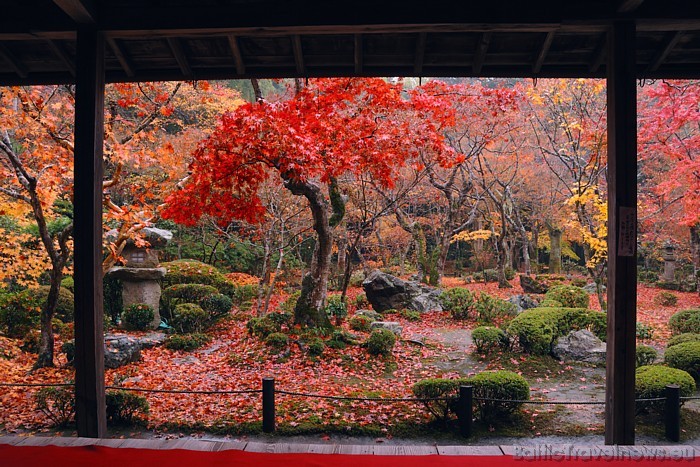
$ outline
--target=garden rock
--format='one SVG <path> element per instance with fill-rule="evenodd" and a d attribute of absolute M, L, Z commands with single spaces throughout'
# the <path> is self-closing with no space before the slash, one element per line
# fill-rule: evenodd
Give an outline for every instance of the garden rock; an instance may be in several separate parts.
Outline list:
<path fill-rule="evenodd" d="M 138 361 L 141 356 L 140 352 L 141 348 L 141 344 L 138 339 L 130 336 L 119 334 L 109 334 L 104 337 L 105 345 L 105 360 L 104 364 L 106 368 L 117 368 L 130 363 Z"/>
<path fill-rule="evenodd" d="M 147 348 L 151 348 L 160 345 L 164 343 L 166 339 L 165 333 L 154 332 L 156 333 L 151 333 L 145 336 L 138 338 L 138 341 L 142 349 Z"/>
<path fill-rule="evenodd" d="M 593 294 L 597 293 L 596 287 L 596 283 L 590 283 L 585 286 L 581 288 L 589 294 Z M 604 292 L 606 291 L 606 287 L 605 285 L 601 285 L 602 291 Z"/>
<path fill-rule="evenodd" d="M 591 332 L 587 330 L 579 330 L 577 331 L 572 331 L 566 336 L 559 338 L 553 349 L 553 355 L 557 358 L 563 361 L 573 361 L 589 363 L 599 365 L 605 364 L 606 359 L 606 345 L 597 337 Z"/>
<path fill-rule="evenodd" d="M 547 285 L 538 281 L 534 278 L 526 275 L 520 275 L 520 283 L 522 288 L 525 293 L 538 294 L 543 294 L 547 292 L 549 288 Z"/>
<path fill-rule="evenodd" d="M 517 312 L 519 313 L 527 309 L 538 307 L 538 303 L 533 299 L 527 295 L 515 295 L 508 298 L 507 301 L 514 304 L 517 308 Z"/>
<path fill-rule="evenodd" d="M 381 320 L 382 316 L 381 314 L 373 310 L 361 309 L 361 310 L 356 311 L 355 316 L 365 316 L 369 318 L 374 321 L 378 321 Z"/>
<path fill-rule="evenodd" d="M 368 300 L 374 309 L 379 312 L 391 309 L 408 309 L 421 312 L 432 311 L 443 311 L 438 298 L 441 292 L 437 289 L 411 281 L 407 281 L 375 269 L 363 280 L 363 287 Z"/>
<path fill-rule="evenodd" d="M 372 330 L 385 329 L 393 333 L 398 336 L 400 336 L 403 329 L 399 322 L 381 321 L 376 321 L 370 324 L 371 331 Z"/>

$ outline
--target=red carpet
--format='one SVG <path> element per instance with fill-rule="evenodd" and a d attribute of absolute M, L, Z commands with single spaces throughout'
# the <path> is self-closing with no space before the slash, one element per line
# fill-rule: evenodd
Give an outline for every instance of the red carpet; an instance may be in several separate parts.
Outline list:
<path fill-rule="evenodd" d="M 696 465 L 697 459 L 618 459 L 602 458 L 566 460 L 517 459 L 511 456 L 390 456 L 368 455 L 304 454 L 269 454 L 232 450 L 217 452 L 206 452 L 175 449 L 171 450 L 160 450 L 104 447 L 100 446 L 63 447 L 51 446 L 36 447 L 0 445 L 0 466 L 5 467 L 57 467 L 61 466 L 72 467 L 148 467 L 241 466 L 261 467 L 282 465 L 287 466 L 377 467 L 421 467 L 425 466 L 458 467 L 473 466 L 508 467 L 534 465 L 538 467 L 563 467 L 567 466 L 586 467 L 654 467 L 676 465 Z"/>

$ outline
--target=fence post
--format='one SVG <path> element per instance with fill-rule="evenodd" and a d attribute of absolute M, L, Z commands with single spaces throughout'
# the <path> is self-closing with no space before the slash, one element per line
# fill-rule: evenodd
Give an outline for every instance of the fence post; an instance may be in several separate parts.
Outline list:
<path fill-rule="evenodd" d="M 471 437 L 472 433 L 473 411 L 473 387 L 462 385 L 459 389 L 459 395 L 457 411 L 460 434 L 465 437 Z"/>
<path fill-rule="evenodd" d="M 262 378 L 262 428 L 264 433 L 271 433 L 275 431 L 275 379 L 270 377 Z"/>
<path fill-rule="evenodd" d="M 665 417 L 665 434 L 667 439 L 674 442 L 678 442 L 680 439 L 680 386 L 673 384 L 666 386 Z"/>

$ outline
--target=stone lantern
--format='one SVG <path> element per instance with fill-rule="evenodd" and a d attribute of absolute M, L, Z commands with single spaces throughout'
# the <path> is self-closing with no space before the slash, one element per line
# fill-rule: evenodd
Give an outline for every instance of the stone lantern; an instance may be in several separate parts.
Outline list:
<path fill-rule="evenodd" d="M 676 258 L 675 253 L 676 248 L 671 241 L 667 241 L 664 245 L 662 256 L 664 263 L 664 270 L 662 278 L 666 282 L 671 282 L 675 281 Z"/>
<path fill-rule="evenodd" d="M 139 232 L 149 244 L 149 248 L 138 247 L 133 240 L 128 240 L 121 254 L 124 259 L 124 266 L 116 266 L 110 269 L 108 274 L 122 282 L 122 300 L 125 308 L 133 304 L 143 303 L 152 307 L 154 311 L 154 319 L 150 326 L 154 329 L 160 325 L 159 302 L 161 294 L 160 280 L 166 275 L 166 269 L 159 266 L 158 254 L 155 248 L 165 246 L 172 238 L 172 232 L 161 229 L 146 227 Z M 107 233 L 107 238 L 115 238 L 117 234 L 116 229 Z"/>

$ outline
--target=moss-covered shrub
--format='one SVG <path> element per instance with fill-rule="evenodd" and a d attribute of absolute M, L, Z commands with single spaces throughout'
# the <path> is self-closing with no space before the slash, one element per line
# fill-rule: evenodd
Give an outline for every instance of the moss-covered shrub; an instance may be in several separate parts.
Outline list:
<path fill-rule="evenodd" d="M 365 344 L 368 352 L 372 355 L 379 356 L 385 356 L 390 355 L 396 342 L 396 337 L 394 333 L 385 329 L 377 329 L 371 333 Z"/>
<path fill-rule="evenodd" d="M 43 303 L 40 298 L 34 295 L 33 290 L 27 290 L 3 296 L 0 305 L 0 329 L 7 337 L 14 338 L 23 338 L 31 329 L 39 329 L 41 310 Z"/>
<path fill-rule="evenodd" d="M 198 333 L 206 329 L 209 319 L 208 313 L 202 309 L 199 305 L 191 303 L 183 303 L 175 306 L 172 316 L 171 322 L 171 326 L 181 333 Z"/>
<path fill-rule="evenodd" d="M 284 349 L 289 345 L 289 339 L 287 335 L 283 333 L 279 332 L 275 332 L 268 335 L 265 339 L 265 343 L 272 351 L 279 352 Z"/>
<path fill-rule="evenodd" d="M 285 313 L 293 314 L 298 300 L 301 294 L 301 291 L 296 291 L 292 293 L 281 303 L 280 307 Z"/>
<path fill-rule="evenodd" d="M 355 331 L 366 332 L 370 332 L 370 326 L 373 320 L 367 316 L 360 315 L 352 317 L 349 321 L 349 325 L 351 329 Z"/>
<path fill-rule="evenodd" d="M 246 285 L 235 286 L 231 295 L 233 299 L 235 305 L 242 309 L 248 309 L 252 306 L 253 301 L 258 295 L 258 285 L 246 284 Z"/>
<path fill-rule="evenodd" d="M 310 339 L 307 343 L 308 351 L 309 355 L 316 356 L 321 356 L 325 350 L 326 346 L 324 342 L 321 338 L 315 337 Z"/>
<path fill-rule="evenodd" d="M 653 364 L 657 357 L 658 353 L 655 348 L 645 345 L 636 345 L 636 367 L 638 368 L 643 366 L 647 366 Z"/>
<path fill-rule="evenodd" d="M 414 310 L 405 309 L 400 311 L 400 316 L 401 316 L 407 320 L 412 322 L 416 322 L 421 320 L 421 313 L 415 310 Z"/>
<path fill-rule="evenodd" d="M 365 293 L 360 293 L 355 297 L 354 304 L 358 310 L 359 309 L 370 307 L 369 306 L 369 302 Z"/>
<path fill-rule="evenodd" d="M 517 314 L 517 306 L 512 303 L 490 295 L 485 293 L 481 293 L 473 306 L 476 313 L 476 317 L 479 322 L 483 324 L 492 324 L 498 321 L 509 319 Z"/>
<path fill-rule="evenodd" d="M 214 293 L 204 297 L 199 301 L 199 305 L 210 315 L 213 320 L 217 320 L 229 314 L 230 311 L 233 306 L 233 301 L 229 296 L 218 293 Z"/>
<path fill-rule="evenodd" d="M 606 340 L 607 326 L 607 319 L 605 313 L 579 308 L 535 308 L 526 310 L 513 319 L 508 326 L 507 332 L 525 352 L 542 355 L 550 353 L 553 343 L 558 337 L 566 335 L 573 330 L 588 329 L 602 340 Z"/>
<path fill-rule="evenodd" d="M 653 302 L 658 305 L 668 307 L 675 306 L 678 300 L 678 296 L 671 292 L 665 291 L 660 291 L 654 296 Z"/>
<path fill-rule="evenodd" d="M 428 411 L 439 421 L 443 423 L 447 421 L 454 406 L 454 401 L 448 400 L 429 400 L 432 399 L 448 399 L 457 398 L 460 385 L 469 385 L 466 379 L 429 378 L 421 380 L 414 384 L 412 388 L 412 392 L 416 398 L 423 399 L 423 403 Z"/>
<path fill-rule="evenodd" d="M 453 319 L 467 319 L 474 316 L 475 312 L 476 297 L 474 295 L 471 291 L 465 288 L 456 287 L 441 293 L 440 298 L 441 303 L 444 309 L 450 312 Z"/>
<path fill-rule="evenodd" d="M 269 320 L 276 324 L 280 329 L 284 326 L 288 327 L 288 328 L 292 326 L 293 318 L 293 314 L 287 313 L 271 312 L 264 316 Z"/>
<path fill-rule="evenodd" d="M 152 307 L 146 304 L 141 303 L 139 304 L 131 304 L 122 314 L 122 322 L 125 328 L 129 330 L 145 330 L 149 328 L 154 319 L 154 311 Z"/>
<path fill-rule="evenodd" d="M 472 338 L 477 351 L 481 353 L 487 353 L 496 352 L 507 346 L 508 338 L 503 330 L 492 326 L 483 326 L 475 328 L 472 332 Z"/>
<path fill-rule="evenodd" d="M 204 284 L 188 283 L 186 284 L 177 284 L 170 286 L 163 290 L 162 295 L 165 300 L 170 300 L 177 299 L 179 303 L 197 303 L 204 298 L 210 295 L 220 293 L 214 286 Z"/>
<path fill-rule="evenodd" d="M 538 307 L 543 308 L 559 308 L 564 307 L 562 303 L 556 300 L 550 299 L 544 299 L 539 303 Z"/>
<path fill-rule="evenodd" d="M 666 386 L 674 384 L 680 386 L 680 392 L 682 397 L 686 397 L 690 396 L 694 393 L 696 386 L 695 382 L 691 375 L 682 370 L 659 365 L 640 366 L 636 371 L 635 376 L 635 399 L 643 399 L 662 398 L 666 396 Z M 657 402 L 637 402 L 637 407 L 643 409 L 662 410 L 664 405 L 663 401 Z"/>
<path fill-rule="evenodd" d="M 696 342 L 700 341 L 700 334 L 694 333 L 684 333 L 671 337 L 667 343 L 667 347 L 671 347 L 685 342 Z"/>
<path fill-rule="evenodd" d="M 571 285 L 573 286 L 582 288 L 586 286 L 588 282 L 587 281 L 585 278 L 573 278 L 571 281 Z"/>
<path fill-rule="evenodd" d="M 530 394 L 529 384 L 522 376 L 510 371 L 501 370 L 499 371 L 485 371 L 467 379 L 468 384 L 473 386 L 474 397 L 482 400 L 475 400 L 475 408 L 477 413 L 483 421 L 492 421 L 500 417 L 508 415 L 520 409 L 523 403 L 519 402 L 501 402 L 497 400 L 518 401 L 529 400 Z M 485 400 L 483 399 L 492 399 L 496 400 Z"/>
<path fill-rule="evenodd" d="M 656 271 L 646 270 L 642 270 L 640 269 L 637 274 L 638 278 L 638 282 L 642 282 L 644 283 L 651 284 L 655 283 L 659 280 L 659 276 Z"/>
<path fill-rule="evenodd" d="M 55 313 L 55 317 L 66 323 L 74 321 L 74 295 L 69 289 L 61 287 L 59 290 L 59 295 Z M 31 293 L 40 300 L 42 309 L 48 299 L 50 288 L 49 286 L 40 286 Z"/>
<path fill-rule="evenodd" d="M 36 408 L 52 421 L 53 424 L 58 427 L 65 427 L 73 418 L 75 414 L 75 401 L 74 392 L 71 387 L 43 387 L 33 395 L 36 404 Z"/>
<path fill-rule="evenodd" d="M 211 339 L 208 335 L 201 333 L 191 333 L 189 334 L 175 334 L 170 336 L 165 340 L 164 345 L 167 348 L 171 350 L 191 351 L 201 347 L 209 343 Z"/>
<path fill-rule="evenodd" d="M 71 276 L 66 276 L 62 279 L 61 284 L 61 288 L 64 288 L 68 290 L 72 293 L 74 293 L 74 278 Z"/>
<path fill-rule="evenodd" d="M 545 299 L 555 300 L 561 303 L 563 307 L 574 308 L 587 308 L 589 304 L 589 296 L 587 292 L 581 288 L 569 285 L 557 285 L 548 290 L 545 295 Z"/>
<path fill-rule="evenodd" d="M 74 340 L 64 342 L 61 346 L 60 351 L 65 354 L 67 362 L 69 365 L 73 363 L 75 356 L 75 344 Z"/>
<path fill-rule="evenodd" d="M 281 331 L 281 324 L 274 322 L 268 315 L 263 317 L 256 317 L 252 318 L 247 322 L 246 326 L 249 334 L 262 339 L 273 333 Z"/>
<path fill-rule="evenodd" d="M 105 394 L 107 419 L 115 424 L 130 424 L 134 422 L 135 418 L 140 415 L 144 417 L 148 415 L 150 408 L 147 399 L 144 397 L 125 390 L 108 390 Z"/>
<path fill-rule="evenodd" d="M 696 379 L 700 379 L 700 342 L 696 341 L 690 341 L 677 344 L 671 347 L 667 348 L 664 357 L 664 361 L 668 366 L 686 371 Z"/>
<path fill-rule="evenodd" d="M 165 268 L 167 272 L 162 282 L 164 288 L 177 284 L 186 284 L 190 283 L 210 285 L 226 295 L 233 296 L 236 285 L 213 266 L 194 260 L 186 259 L 169 262 L 161 263 L 161 267 Z"/>
<path fill-rule="evenodd" d="M 669 321 L 669 326 L 673 333 L 674 334 L 691 333 L 700 334 L 700 308 L 696 309 L 692 309 L 682 310 L 672 315 Z"/>

